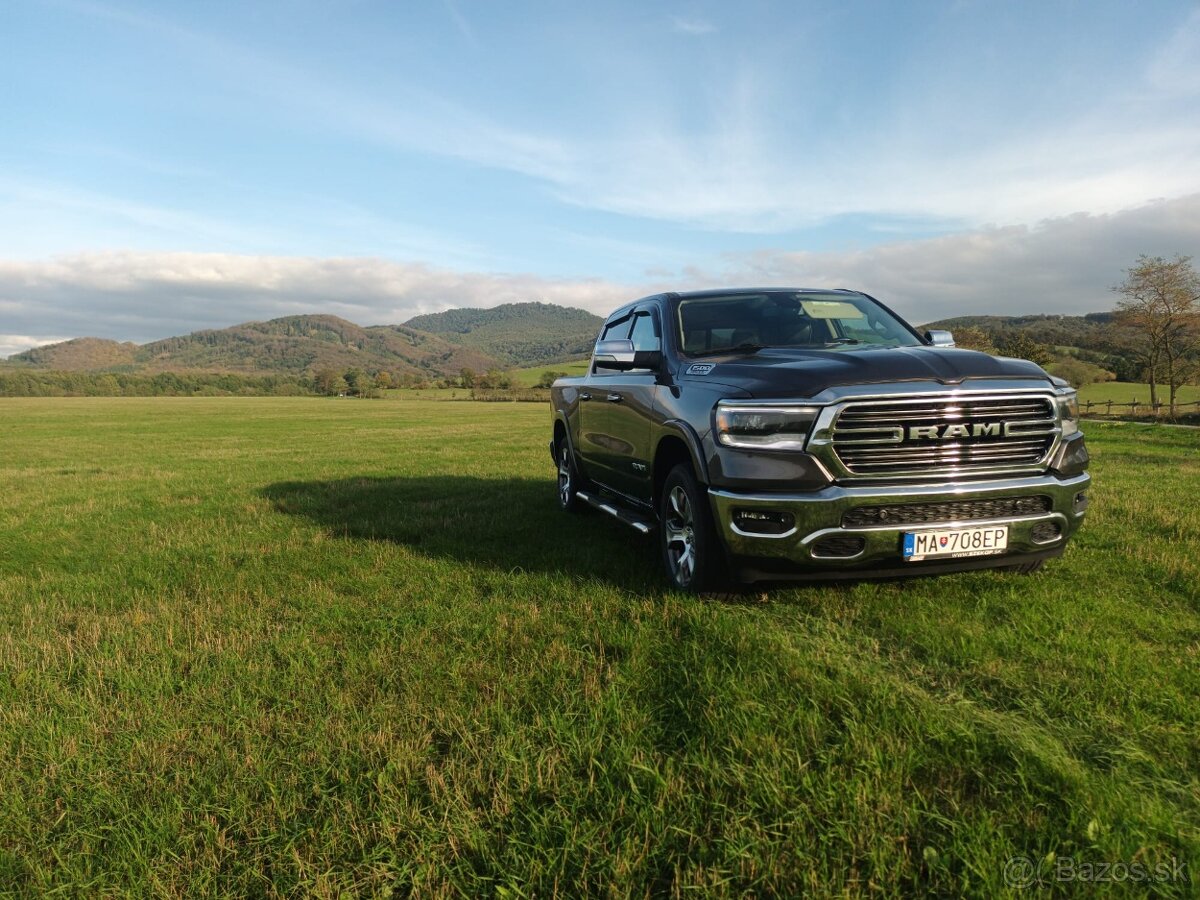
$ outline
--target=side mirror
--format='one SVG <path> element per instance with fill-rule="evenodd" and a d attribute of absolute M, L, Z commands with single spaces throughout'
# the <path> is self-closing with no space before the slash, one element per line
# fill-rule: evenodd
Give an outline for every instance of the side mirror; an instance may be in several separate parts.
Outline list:
<path fill-rule="evenodd" d="M 925 337 L 929 344 L 935 347 L 939 347 L 952 348 L 956 346 L 952 333 L 944 330 L 930 330 L 925 332 Z"/>
<path fill-rule="evenodd" d="M 618 370 L 627 370 L 633 368 L 636 355 L 633 342 L 627 339 L 615 339 L 598 341 L 594 350 L 594 363 L 597 368 L 606 368 Z"/>
<path fill-rule="evenodd" d="M 633 341 L 626 339 L 599 341 L 595 346 L 594 355 L 594 363 L 596 367 L 623 371 L 634 369 L 656 369 L 661 366 L 662 354 L 660 350 L 651 350 L 635 351 Z"/>

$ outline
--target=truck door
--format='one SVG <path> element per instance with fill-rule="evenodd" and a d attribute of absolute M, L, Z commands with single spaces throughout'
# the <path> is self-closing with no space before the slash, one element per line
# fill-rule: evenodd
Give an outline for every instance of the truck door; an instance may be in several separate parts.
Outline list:
<path fill-rule="evenodd" d="M 658 371 L 647 369 L 623 371 L 595 368 L 588 384 L 592 399 L 581 406 L 585 453 L 594 458 L 596 465 L 588 467 L 592 477 L 607 487 L 638 501 L 649 502 L 651 493 L 650 448 L 651 424 Z M 661 346 L 659 325 L 651 310 L 639 309 L 620 326 L 616 323 L 605 330 L 604 339 L 625 338 L 632 340 L 637 351 L 659 350 Z"/>

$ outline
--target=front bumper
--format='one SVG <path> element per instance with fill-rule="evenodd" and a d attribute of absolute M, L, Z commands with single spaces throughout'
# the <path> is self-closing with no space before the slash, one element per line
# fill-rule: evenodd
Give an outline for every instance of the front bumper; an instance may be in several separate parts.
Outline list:
<path fill-rule="evenodd" d="M 928 574 L 1020 564 L 1059 555 L 1083 520 L 1090 477 L 1085 472 L 1067 479 L 1050 475 L 945 485 L 830 486 L 816 491 L 790 494 L 746 493 L 709 489 L 709 494 L 717 527 L 735 564 L 752 580 L 771 578 L 866 578 Z M 1050 498 L 1050 510 L 1033 515 L 850 527 L 843 526 L 843 515 L 857 507 L 933 503 L 966 500 L 991 500 L 1036 495 Z M 906 562 L 902 554 L 903 533 L 957 526 L 1008 525 L 1008 550 L 998 555 Z M 795 525 L 780 534 L 754 534 L 739 528 L 734 515 L 748 510 L 767 515 L 790 514 Z M 832 557 L 821 553 L 832 537 L 849 538 L 842 545 L 853 547 L 861 542 L 861 550 L 850 555 Z M 1053 540 L 1044 540 L 1046 528 L 1035 530 L 1040 523 L 1057 523 L 1059 533 Z"/>

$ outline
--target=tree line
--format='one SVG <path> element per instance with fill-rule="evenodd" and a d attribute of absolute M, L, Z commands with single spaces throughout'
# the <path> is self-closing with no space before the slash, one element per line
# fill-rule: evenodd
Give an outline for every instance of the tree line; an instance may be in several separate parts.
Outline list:
<path fill-rule="evenodd" d="M 1085 316 L 1086 333 L 1057 330 L 1052 320 L 1037 325 L 1041 342 L 1033 337 L 1031 328 L 991 328 L 975 325 L 955 329 L 955 341 L 960 347 L 1032 360 L 1076 385 L 1113 380 L 1148 383 L 1152 407 L 1158 408 L 1161 387 L 1167 390 L 1167 405 L 1174 414 L 1179 388 L 1200 378 L 1200 277 L 1188 256 L 1165 257 L 1142 255 L 1134 266 L 1125 271 L 1126 278 L 1112 289 L 1119 297 L 1111 313 Z M 1053 340 L 1073 343 L 1069 346 L 1052 345 Z"/>
<path fill-rule="evenodd" d="M 217 373 L 171 372 L 152 374 L 63 372 L 0 368 L 0 397 L 107 396 L 295 396 L 315 393 L 312 379 L 302 376 L 225 374 Z"/>

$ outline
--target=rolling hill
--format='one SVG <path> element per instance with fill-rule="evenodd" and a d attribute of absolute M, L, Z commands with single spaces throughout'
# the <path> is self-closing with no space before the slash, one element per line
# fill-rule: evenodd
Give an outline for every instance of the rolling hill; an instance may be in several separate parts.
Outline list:
<path fill-rule="evenodd" d="M 304 372 L 327 368 L 339 370 L 358 368 L 369 371 L 387 370 L 399 374 L 455 374 L 465 366 L 482 370 L 495 364 L 493 360 L 470 349 L 451 344 L 434 335 L 399 326 L 361 327 L 338 317 L 326 315 L 304 315 L 246 324 L 219 330 L 197 332 L 144 345 L 138 350 L 143 364 L 149 370 L 200 369 L 245 372 Z"/>
<path fill-rule="evenodd" d="M 411 320 L 403 325 L 360 326 L 332 315 L 299 315 L 196 332 L 140 345 L 87 337 L 36 348 L 10 357 L 7 364 L 46 371 L 141 373 L 197 371 L 254 374 L 304 374 L 328 367 L 339 371 L 351 368 L 429 377 L 456 375 L 465 367 L 479 372 L 519 364 L 532 365 L 586 355 L 602 320 L 588 313 L 541 303 L 509 304 L 490 310 L 456 309 Z"/>
<path fill-rule="evenodd" d="M 1091 350 L 1102 350 L 1108 342 L 1106 330 L 1112 321 L 1112 313 L 1098 312 L 1081 316 L 1042 314 L 1016 316 L 982 315 L 953 317 L 921 326 L 922 330 L 926 328 L 953 330 L 971 327 L 978 328 L 996 341 L 1013 332 L 1023 332 L 1036 342 L 1052 346 L 1076 347 Z"/>
<path fill-rule="evenodd" d="M 533 366 L 580 358 L 590 353 L 603 319 L 585 311 L 537 302 L 502 305 L 488 309 L 466 308 L 419 316 L 406 321 L 407 327 L 435 334 L 453 344 L 472 349 L 498 360 L 504 365 Z"/>
<path fill-rule="evenodd" d="M 9 362 L 25 364 L 39 368 L 63 371 L 118 371 L 136 368 L 139 346 L 133 343 L 97 338 L 84 337 L 39 347 L 9 357 Z"/>

